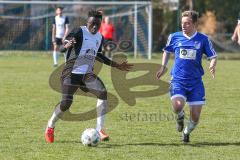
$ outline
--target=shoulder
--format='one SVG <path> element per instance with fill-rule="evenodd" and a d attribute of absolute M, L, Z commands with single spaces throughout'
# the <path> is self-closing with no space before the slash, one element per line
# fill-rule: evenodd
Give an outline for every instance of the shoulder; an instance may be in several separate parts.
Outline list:
<path fill-rule="evenodd" d="M 80 34 L 82 34 L 82 28 L 80 27 L 75 27 L 77 28 L 73 28 L 71 32 L 75 35 Z"/>
<path fill-rule="evenodd" d="M 183 34 L 180 30 L 179 32 L 174 32 L 169 35 L 172 35 L 172 37 L 179 36 L 183 36 Z"/>
<path fill-rule="evenodd" d="M 102 40 L 103 39 L 103 35 L 98 31 L 96 34 L 96 37 L 100 38 Z"/>
<path fill-rule="evenodd" d="M 64 16 L 65 21 L 68 21 L 69 20 L 68 16 Z"/>
<path fill-rule="evenodd" d="M 197 35 L 197 37 L 202 39 L 205 40 L 209 40 L 209 39 L 208 35 L 207 35 L 203 33 L 198 32 Z"/>
<path fill-rule="evenodd" d="M 180 37 L 183 36 L 182 32 L 176 32 L 169 34 L 168 41 L 169 44 L 171 41 L 171 43 Z"/>
<path fill-rule="evenodd" d="M 80 26 L 79 28 L 83 31 L 87 31 L 87 27 L 85 26 Z"/>
<path fill-rule="evenodd" d="M 175 32 L 170 34 L 169 37 L 169 38 L 174 39 L 174 38 L 183 36 L 183 34 L 180 30 L 180 32 Z"/>
<path fill-rule="evenodd" d="M 52 17 L 52 19 L 55 23 L 56 19 L 56 16 Z"/>

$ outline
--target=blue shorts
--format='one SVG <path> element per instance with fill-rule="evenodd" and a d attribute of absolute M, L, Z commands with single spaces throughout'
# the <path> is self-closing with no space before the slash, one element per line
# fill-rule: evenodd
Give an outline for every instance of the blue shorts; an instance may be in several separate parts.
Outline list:
<path fill-rule="evenodd" d="M 202 80 L 195 81 L 190 83 L 182 81 L 178 81 L 174 80 L 175 81 L 171 81 L 170 86 L 170 92 L 171 100 L 177 97 L 182 97 L 187 102 L 189 106 L 194 105 L 204 105 L 205 103 L 205 90 L 204 85 L 202 81 Z"/>

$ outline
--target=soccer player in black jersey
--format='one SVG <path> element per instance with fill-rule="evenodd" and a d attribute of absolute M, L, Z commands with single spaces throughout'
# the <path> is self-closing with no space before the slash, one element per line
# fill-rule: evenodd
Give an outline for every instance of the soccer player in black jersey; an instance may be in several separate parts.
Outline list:
<path fill-rule="evenodd" d="M 123 71 L 129 71 L 133 65 L 127 63 L 127 60 L 119 64 L 109 59 L 101 54 L 103 42 L 104 40 L 102 35 L 98 31 L 100 27 L 102 19 L 102 12 L 100 11 L 92 10 L 88 12 L 87 26 L 82 26 L 71 31 L 66 38 L 64 47 L 60 50 L 66 51 L 67 55 L 67 61 L 61 77 L 62 81 L 62 99 L 60 103 L 56 108 L 48 122 L 48 124 L 45 133 L 45 137 L 46 141 L 50 143 L 54 142 L 54 132 L 55 124 L 59 118 L 63 115 L 65 111 L 69 109 L 73 101 L 73 96 L 79 87 L 83 92 L 89 92 L 93 94 L 97 97 L 97 123 L 96 128 L 99 132 L 102 140 L 108 140 L 109 136 L 104 130 L 104 121 L 108 103 L 107 102 L 107 91 L 103 83 L 99 77 L 93 73 L 93 69 L 95 61 L 95 59 L 105 64 Z"/>

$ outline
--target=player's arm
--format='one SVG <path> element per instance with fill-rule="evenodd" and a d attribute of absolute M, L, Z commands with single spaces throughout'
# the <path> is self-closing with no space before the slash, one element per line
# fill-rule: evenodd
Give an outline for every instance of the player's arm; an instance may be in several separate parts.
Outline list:
<path fill-rule="evenodd" d="M 55 42 L 56 28 L 55 16 L 54 18 L 53 18 L 52 29 L 52 43 L 56 43 Z"/>
<path fill-rule="evenodd" d="M 104 41 L 104 37 L 102 36 L 101 44 L 100 45 L 96 58 L 96 60 L 109 66 L 114 67 L 115 67 L 120 70 L 125 71 L 129 71 L 132 67 L 133 65 L 132 64 L 128 64 L 128 63 L 129 62 L 125 61 L 121 63 L 118 63 L 111 60 L 102 54 L 102 49 Z"/>
<path fill-rule="evenodd" d="M 159 79 L 163 76 L 166 70 L 170 55 L 170 54 L 164 51 L 163 55 L 162 56 L 162 64 L 156 75 L 156 78 Z"/>
<path fill-rule="evenodd" d="M 63 42 L 65 40 L 69 32 L 69 22 L 68 17 L 66 17 L 65 24 L 65 32 L 63 38 Z"/>
<path fill-rule="evenodd" d="M 231 41 L 237 42 L 238 40 L 238 29 L 240 25 L 237 25 L 235 28 L 234 32 L 231 38 L 233 40 Z"/>
<path fill-rule="evenodd" d="M 55 43 L 55 39 L 56 31 L 56 25 L 54 23 L 52 26 L 52 43 Z"/>
<path fill-rule="evenodd" d="M 81 29 L 77 28 L 76 28 L 72 30 L 66 37 L 64 41 L 62 47 L 61 45 L 59 49 L 61 53 L 62 52 L 68 51 L 66 50 L 72 47 L 77 43 L 82 43 L 79 41 L 82 41 L 82 39 L 80 35 Z"/>
<path fill-rule="evenodd" d="M 156 74 L 156 78 L 159 80 L 164 74 L 166 72 L 167 66 L 169 59 L 171 53 L 174 53 L 173 42 L 173 36 L 171 33 L 168 38 L 168 40 L 166 46 L 163 50 L 164 51 L 162 57 L 162 64 L 160 68 L 157 72 Z"/>
<path fill-rule="evenodd" d="M 208 59 L 209 60 L 210 60 L 209 70 L 213 78 L 215 78 L 215 73 L 217 62 L 217 54 L 214 49 L 211 41 L 209 38 L 206 38 L 204 45 L 204 50 L 205 50 L 204 52 L 206 55 Z"/>
<path fill-rule="evenodd" d="M 215 78 L 215 73 L 217 62 L 217 57 L 213 57 L 215 58 L 210 59 L 210 64 L 209 68 L 210 72 L 211 73 L 213 78 Z"/>
<path fill-rule="evenodd" d="M 120 70 L 125 71 L 129 71 L 132 67 L 133 65 L 132 64 L 128 64 L 128 63 L 129 62 L 125 61 L 121 63 L 118 63 L 111 60 L 105 56 L 100 52 L 98 52 L 96 58 L 96 60 L 109 66 L 114 67 Z"/>

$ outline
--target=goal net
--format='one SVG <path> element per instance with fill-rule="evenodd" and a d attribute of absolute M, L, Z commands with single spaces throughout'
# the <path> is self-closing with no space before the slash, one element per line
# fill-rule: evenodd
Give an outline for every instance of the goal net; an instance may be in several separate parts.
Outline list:
<path fill-rule="evenodd" d="M 129 49 L 124 51 L 135 56 L 135 57 L 140 56 L 151 59 L 152 41 L 152 8 L 151 1 L 78 1 L 0 1 L 0 11 L 1 39 L 0 48 L 3 50 L 52 50 L 51 37 L 53 19 L 55 15 L 55 8 L 59 6 L 64 8 L 63 14 L 69 18 L 70 26 L 70 30 L 75 27 L 85 25 L 88 11 L 93 8 L 96 9 L 102 9 L 104 13 L 104 16 L 109 16 L 111 21 L 115 28 L 114 39 L 116 46 L 115 52 L 119 52 L 119 46 L 125 44 L 121 42 L 131 43 Z"/>

